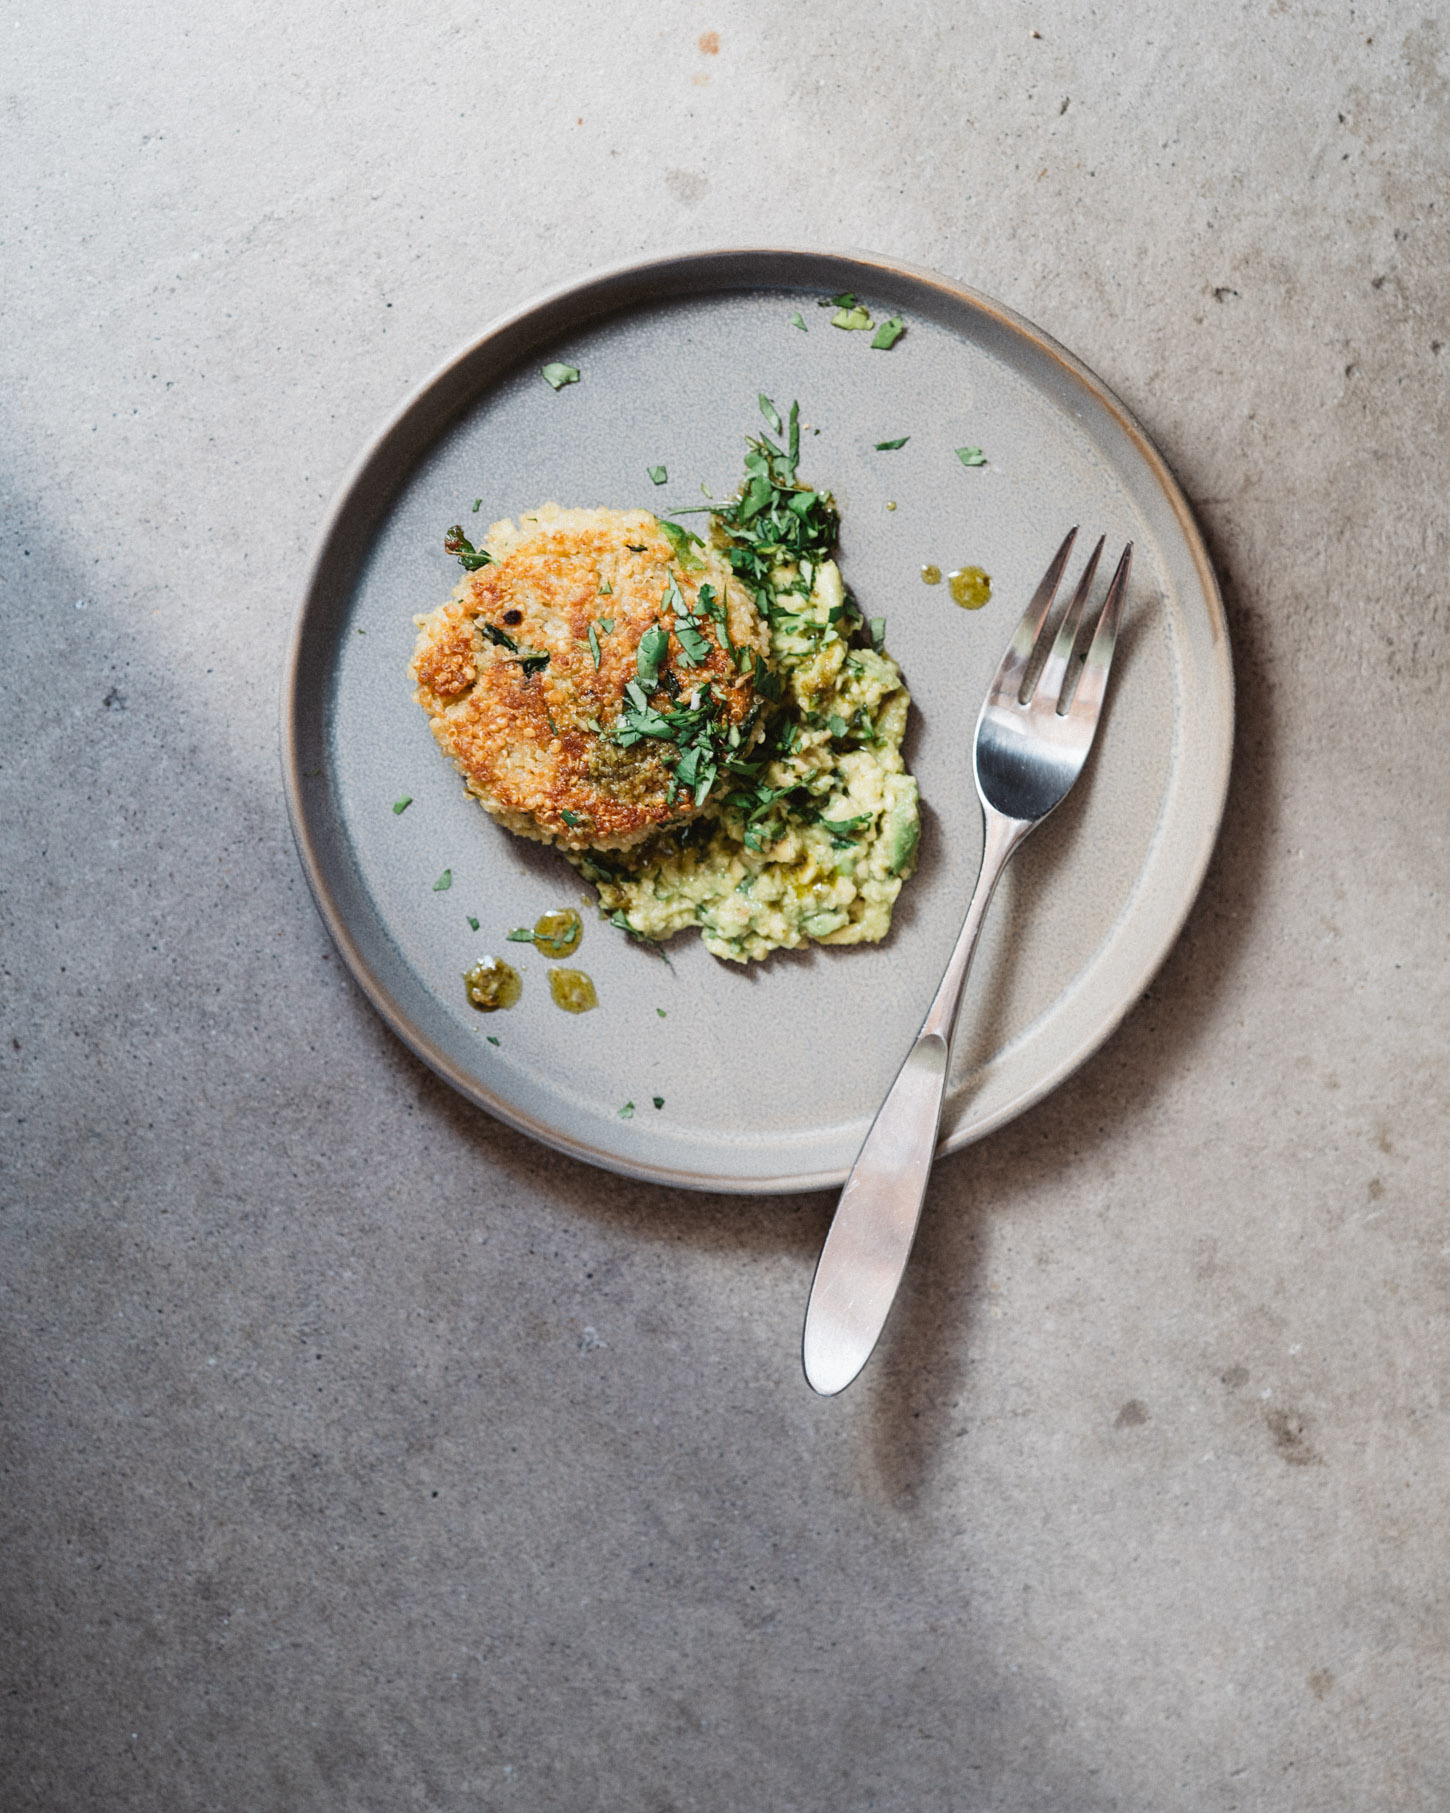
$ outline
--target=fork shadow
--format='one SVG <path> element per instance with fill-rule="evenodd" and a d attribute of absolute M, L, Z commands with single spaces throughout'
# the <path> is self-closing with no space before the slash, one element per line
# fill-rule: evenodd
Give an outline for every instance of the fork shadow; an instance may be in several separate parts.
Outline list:
<path fill-rule="evenodd" d="M 1191 1061 L 1207 1009 L 1235 972 L 1244 924 L 1260 903 L 1272 835 L 1276 754 L 1264 630 L 1241 582 L 1233 547 L 1208 526 L 1204 532 L 1222 588 L 1235 656 L 1237 707 L 1233 768 L 1221 834 L 1198 899 L 1150 988 L 1094 1058 L 1035 1107 L 934 1168 L 912 1259 L 875 1356 L 849 1394 L 860 1410 L 861 1456 L 878 1489 L 901 1510 L 915 1505 L 962 1412 L 972 1310 L 979 1301 L 991 1226 L 1017 1212 L 1025 1196 L 1090 1161 L 1107 1140 L 1119 1140 L 1147 1113 L 1166 1080 Z M 801 1260 L 801 1313 L 810 1274 L 834 1211 L 835 1191 L 733 1198 L 723 1214 L 698 1193 L 617 1176 L 541 1146 L 466 1102 L 394 1039 L 357 997 L 376 1039 L 415 1077 L 420 1105 L 520 1185 L 552 1198 L 570 1214 L 598 1219 L 650 1242 L 691 1244 L 714 1253 L 778 1253 Z M 969 999 L 956 1074 L 969 1076 L 1000 1043 L 1011 976 L 1010 954 Z M 1036 890 L 1072 852 L 1078 829 L 1080 809 L 1055 816 L 1025 846 L 1001 885 Z M 783 1370 L 799 1379 L 799 1321 L 781 1331 Z M 1132 660 L 1132 630 L 1126 625 L 1119 659 Z"/>

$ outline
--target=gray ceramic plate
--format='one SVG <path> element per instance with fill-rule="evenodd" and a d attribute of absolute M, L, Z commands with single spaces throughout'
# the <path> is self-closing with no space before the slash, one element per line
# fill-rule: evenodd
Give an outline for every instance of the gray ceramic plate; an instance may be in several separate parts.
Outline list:
<path fill-rule="evenodd" d="M 999 890 L 973 972 L 944 1119 L 944 1149 L 961 1148 L 1040 1098 L 1106 1039 L 1166 954 L 1200 885 L 1222 811 L 1232 740 L 1232 672 L 1222 609 L 1208 559 L 1180 490 L 1141 430 L 1097 380 L 1050 339 L 987 299 L 928 274 L 864 256 L 740 249 L 635 264 L 557 291 L 506 318 L 438 370 L 380 433 L 355 466 L 323 532 L 297 625 L 284 710 L 287 785 L 296 835 L 321 912 L 358 981 L 399 1037 L 468 1098 L 554 1147 L 638 1178 L 724 1191 L 801 1191 L 842 1181 L 939 978 L 972 886 L 982 843 L 969 748 L 979 702 L 1018 615 L 1068 525 L 1137 544 L 1132 592 L 1107 713 L 1087 772 L 1067 804 L 1019 853 Z M 746 969 L 714 961 L 691 933 L 670 944 L 668 964 L 588 915 L 580 963 L 596 981 L 599 1009 L 571 1018 L 550 1003 L 546 961 L 503 937 L 544 910 L 580 901 L 582 883 L 558 856 L 509 836 L 468 799 L 409 694 L 414 616 L 446 598 L 460 574 L 440 545 L 449 523 L 486 524 L 543 502 L 669 509 L 733 490 L 762 390 L 783 406 L 798 397 L 807 423 L 801 476 L 834 491 L 843 515 L 841 566 L 868 615 L 883 615 L 916 701 L 907 752 L 925 801 L 922 862 L 882 946 L 783 954 Z M 486 950 L 509 951 L 525 970 L 525 998 L 515 1010 L 483 1017 L 466 1004 L 461 973 Z M 909 329 L 890 352 L 832 326 L 818 299 L 847 289 Z M 918 577 L 923 564 L 985 567 L 994 598 L 970 614 Z M 550 359 L 580 367 L 582 380 L 556 393 L 539 376 Z M 981 446 L 989 464 L 966 470 L 953 449 Z M 670 481 L 657 490 L 645 470 L 661 463 Z M 874 443 L 906 435 L 902 450 L 875 452 Z"/>

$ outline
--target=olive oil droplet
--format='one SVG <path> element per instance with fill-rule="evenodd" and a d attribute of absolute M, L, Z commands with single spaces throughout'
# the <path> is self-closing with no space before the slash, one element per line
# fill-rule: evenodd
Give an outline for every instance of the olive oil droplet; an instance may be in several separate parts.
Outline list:
<path fill-rule="evenodd" d="M 533 940 L 537 949 L 548 958 L 557 959 L 571 955 L 578 947 L 582 939 L 582 922 L 579 914 L 572 907 L 543 913 L 536 921 L 533 930 Z"/>
<path fill-rule="evenodd" d="M 991 599 L 991 581 L 989 576 L 980 566 L 968 566 L 948 574 L 949 591 L 954 601 L 963 608 L 971 610 L 980 609 Z"/>
<path fill-rule="evenodd" d="M 935 585 L 940 583 L 942 577 L 940 568 L 932 563 L 921 567 L 921 577 L 924 584 Z"/>
<path fill-rule="evenodd" d="M 586 1012 L 598 1006 L 597 994 L 591 979 L 582 971 L 566 968 L 551 970 L 549 978 L 551 994 L 556 1005 L 566 1012 L 577 1014 Z"/>
<path fill-rule="evenodd" d="M 522 995 L 522 982 L 518 972 L 510 965 L 491 956 L 485 956 L 463 975 L 468 1001 L 479 1011 L 489 1013 L 514 1007 Z"/>

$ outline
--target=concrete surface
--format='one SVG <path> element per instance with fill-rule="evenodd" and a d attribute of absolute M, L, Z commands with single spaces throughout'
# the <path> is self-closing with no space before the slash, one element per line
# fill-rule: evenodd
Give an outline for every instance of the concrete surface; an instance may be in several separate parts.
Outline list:
<path fill-rule="evenodd" d="M 0 1802 L 6 1809 L 896 1810 L 955 1813 L 1440 1809 L 1450 1804 L 1446 1193 L 1446 438 L 1450 423 L 1450 12 L 1435 4 L 796 6 L 270 4 L 131 7 L 20 0 L 3 14 L 3 605 L 5 613 L 3 1611 Z M 278 790 L 279 658 L 323 505 L 372 425 L 458 341 L 546 284 L 639 252 L 735 239 L 858 245 L 937 267 L 1011 304 L 1071 346 L 1138 411 L 1199 505 L 1229 597 L 1243 714 L 1229 820 L 1199 907 L 1147 1000 L 1070 1086 L 937 1176 L 910 1286 L 872 1371 L 843 1401 L 814 1401 L 797 1371 L 799 1312 L 829 1201 L 728 1202 L 631 1185 L 549 1155 L 456 1101 L 397 1045 L 340 971 L 301 880 Z"/>

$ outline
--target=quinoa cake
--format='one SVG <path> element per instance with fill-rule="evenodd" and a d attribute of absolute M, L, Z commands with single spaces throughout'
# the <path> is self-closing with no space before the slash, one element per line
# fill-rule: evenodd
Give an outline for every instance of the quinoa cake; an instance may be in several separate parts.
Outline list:
<path fill-rule="evenodd" d="M 477 550 L 455 529 L 447 545 L 472 569 L 446 604 L 416 620 L 420 630 L 411 667 L 416 699 L 429 716 L 434 735 L 486 811 L 509 829 L 568 851 L 628 849 L 663 829 L 685 825 L 701 812 L 725 758 L 746 752 L 760 733 L 754 674 L 769 650 L 769 634 L 727 561 L 684 531 L 641 510 L 563 509 L 548 503 L 535 512 L 493 524 Z"/>

